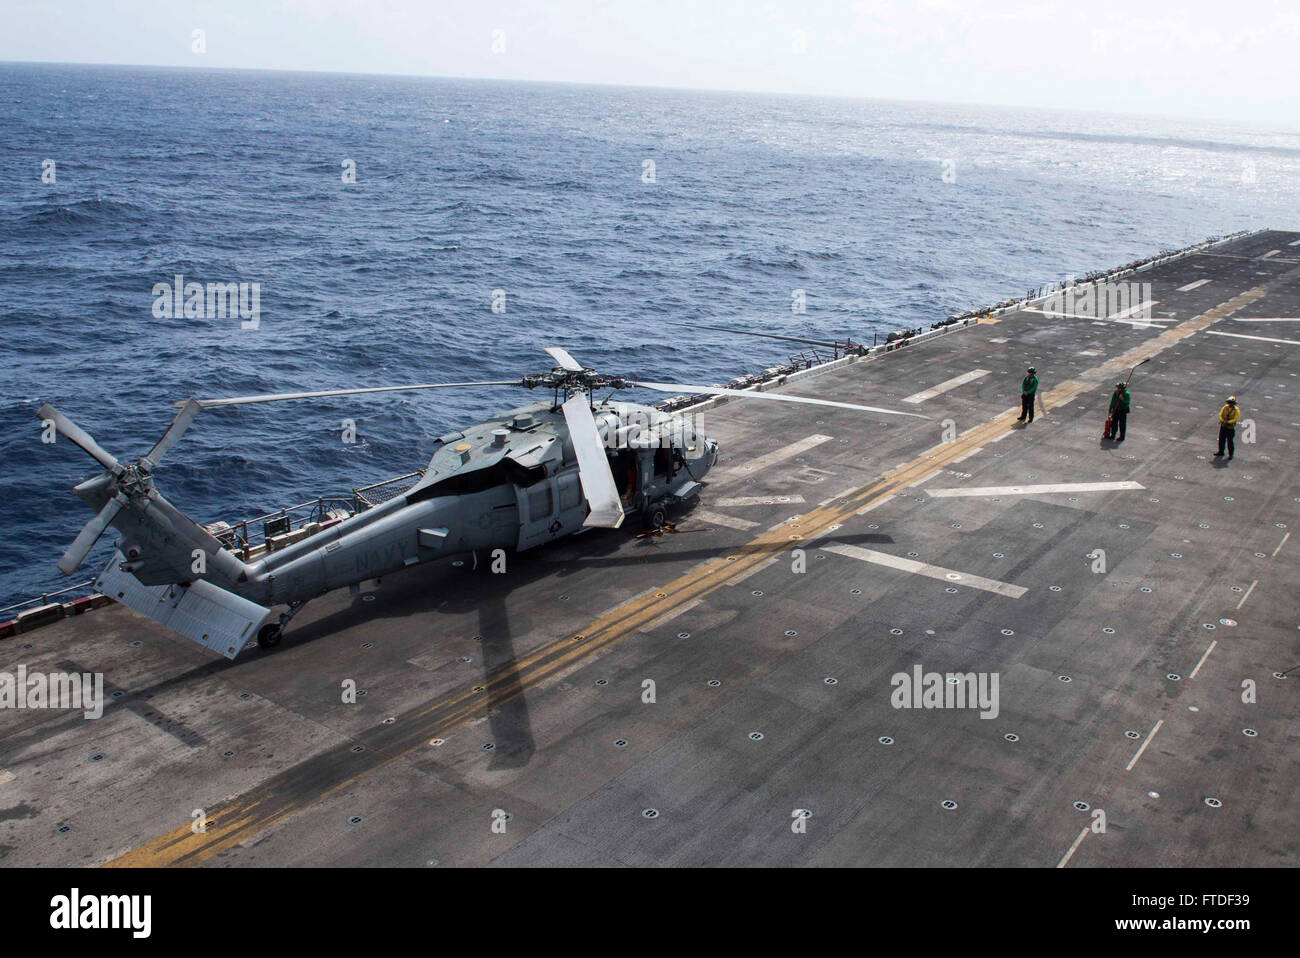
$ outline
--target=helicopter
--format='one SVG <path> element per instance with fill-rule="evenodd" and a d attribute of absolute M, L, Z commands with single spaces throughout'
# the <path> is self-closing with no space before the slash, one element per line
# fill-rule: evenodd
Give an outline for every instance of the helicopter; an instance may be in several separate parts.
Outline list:
<path fill-rule="evenodd" d="M 422 384 L 185 400 L 156 446 L 133 464 L 119 462 L 73 421 L 47 403 L 36 415 L 97 461 L 105 471 L 76 485 L 73 492 L 97 514 L 86 524 L 57 564 L 62 573 L 72 575 L 110 524 L 121 533 L 116 554 L 94 583 L 102 593 L 232 660 L 254 636 L 264 650 L 278 646 L 288 623 L 310 599 L 418 564 L 450 556 L 525 550 L 593 528 L 618 529 L 628 516 L 639 515 L 649 529 L 663 527 L 670 508 L 699 496 L 707 472 L 718 462 L 718 441 L 699 432 L 688 418 L 645 405 L 595 398 L 595 391 L 637 388 L 661 392 L 789 402 L 928 419 L 921 414 L 777 393 L 636 380 L 606 375 L 579 363 L 562 347 L 543 347 L 556 364 L 549 372 L 513 380 Z M 389 392 L 510 385 L 552 391 L 552 399 L 515 408 L 476 425 L 441 436 L 422 478 L 400 495 L 321 529 L 287 546 L 245 559 L 169 502 L 153 482 L 157 464 L 205 408 Z"/>

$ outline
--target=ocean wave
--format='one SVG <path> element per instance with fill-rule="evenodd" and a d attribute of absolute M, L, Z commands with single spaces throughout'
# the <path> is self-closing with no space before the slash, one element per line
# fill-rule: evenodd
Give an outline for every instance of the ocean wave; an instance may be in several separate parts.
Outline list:
<path fill-rule="evenodd" d="M 36 207 L 27 207 L 16 217 L 21 228 L 57 229 L 76 228 L 93 229 L 99 227 L 115 229 L 125 225 L 143 223 L 147 218 L 145 210 L 134 203 L 94 198 L 62 203 L 51 201 Z"/>

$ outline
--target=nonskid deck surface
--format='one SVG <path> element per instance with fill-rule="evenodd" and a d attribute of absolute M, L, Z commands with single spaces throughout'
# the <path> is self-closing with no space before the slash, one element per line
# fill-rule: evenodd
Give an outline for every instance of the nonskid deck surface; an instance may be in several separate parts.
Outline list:
<path fill-rule="evenodd" d="M 1256 234 L 1131 277 L 1153 285 L 1152 328 L 1023 311 L 883 356 L 800 378 L 792 393 L 916 409 L 932 421 L 729 401 L 699 414 L 723 455 L 698 506 L 661 539 L 594 531 L 515 558 L 503 576 L 437 563 L 315 601 L 293 622 L 280 649 L 222 662 L 120 606 L 73 618 L 0 644 L 0 669 L 103 672 L 110 699 L 101 720 L 48 710 L 0 712 L 0 860 L 3 864 L 422 865 L 878 865 L 1179 866 L 1297 864 L 1297 695 L 1300 667 L 1296 455 L 1300 435 L 1300 320 L 1300 303 L 1300 233 Z M 895 709 L 892 676 L 922 671 L 997 675 L 998 715 L 984 720 L 977 709 Z M 1136 377 L 1126 443 L 1098 442 L 1111 386 L 1148 355 Z M 1215 460 L 1216 412 L 1231 392 L 1255 430 L 1230 464 Z M 1018 385 L 1027 363 L 1038 367 L 1043 410 L 1020 428 Z M 347 680 L 365 694 L 343 703 Z"/>

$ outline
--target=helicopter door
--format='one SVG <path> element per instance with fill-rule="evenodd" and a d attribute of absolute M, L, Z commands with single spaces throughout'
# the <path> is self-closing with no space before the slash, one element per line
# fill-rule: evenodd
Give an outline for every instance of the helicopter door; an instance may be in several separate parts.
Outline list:
<path fill-rule="evenodd" d="M 560 530 L 550 531 L 557 522 L 554 483 L 553 478 L 546 478 L 525 487 L 516 486 L 517 492 L 520 528 L 517 548 L 522 551 L 540 544 L 553 537 Z"/>
<path fill-rule="evenodd" d="M 579 472 L 575 470 L 556 476 L 555 482 L 557 493 L 557 516 L 567 533 L 581 528 L 588 512 L 587 504 L 582 491 Z"/>
<path fill-rule="evenodd" d="M 614 478 L 616 489 L 624 506 L 630 505 L 638 490 L 640 474 L 636 450 L 629 448 L 622 448 L 616 452 L 608 455 L 611 471 Z"/>

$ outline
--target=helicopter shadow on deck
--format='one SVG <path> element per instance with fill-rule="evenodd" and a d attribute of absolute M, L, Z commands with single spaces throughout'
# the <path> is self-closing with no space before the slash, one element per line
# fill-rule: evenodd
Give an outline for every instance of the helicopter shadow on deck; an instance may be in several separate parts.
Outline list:
<path fill-rule="evenodd" d="M 736 531 L 736 542 L 701 549 L 658 547 L 654 538 L 631 541 L 627 532 L 599 530 L 549 544 L 539 549 L 508 554 L 506 575 L 493 575 L 484 568 L 473 570 L 467 560 L 458 568 L 449 560 L 422 565 L 382 578 L 377 587 L 381 602 L 366 602 L 359 595 L 346 607 L 286 631 L 281 647 L 271 652 L 249 650 L 235 660 L 204 661 L 190 669 L 106 703 L 105 713 L 145 701 L 208 676 L 234 678 L 244 669 L 264 666 L 263 656 L 277 656 L 293 648 L 326 639 L 343 630 L 387 619 L 439 614 L 464 615 L 476 611 L 481 681 L 493 680 L 500 703 L 487 714 L 493 745 L 490 769 L 517 768 L 527 765 L 536 751 L 527 700 L 518 676 L 514 626 L 509 614 L 508 599 L 512 591 L 548 578 L 563 579 L 581 571 L 665 562 L 696 562 L 746 550 L 751 536 Z M 893 543 L 891 536 L 873 533 L 834 536 L 835 540 L 846 544 Z M 406 638 L 408 647 L 397 650 L 404 660 L 428 651 Z M 684 529 L 672 536 L 707 531 L 700 526 Z"/>
<path fill-rule="evenodd" d="M 744 550 L 749 545 L 749 535 L 737 533 L 738 542 L 697 549 L 660 548 L 652 537 L 630 542 L 627 531 L 595 531 L 552 543 L 539 549 L 507 554 L 506 574 L 491 574 L 487 561 L 480 559 L 480 568 L 474 571 L 466 558 L 458 568 L 449 561 L 418 567 L 385 578 L 380 585 L 384 601 L 377 605 L 356 600 L 349 606 L 285 634 L 285 646 L 318 640 L 342 629 L 377 620 L 423 614 L 477 615 L 482 681 L 491 681 L 498 705 L 487 712 L 494 747 L 489 769 L 509 768 L 526 766 L 535 751 L 527 700 L 517 669 L 516 635 L 533 628 L 531 621 L 518 631 L 511 619 L 509 601 L 510 593 L 548 578 L 562 580 L 580 571 L 667 562 L 693 563 Z M 838 536 L 836 540 L 851 543 L 893 543 L 891 536 L 877 534 Z M 706 530 L 686 528 L 671 537 Z"/>
<path fill-rule="evenodd" d="M 384 619 L 443 614 L 457 617 L 475 613 L 480 683 L 492 686 L 492 699 L 485 698 L 492 748 L 489 770 L 526 767 L 536 750 L 526 695 L 517 671 L 516 632 L 507 603 L 511 592 L 546 578 L 562 578 L 576 571 L 568 566 L 582 556 L 614 554 L 626 540 L 625 534 L 595 531 L 583 535 L 580 542 L 566 539 L 523 553 L 507 552 L 506 573 L 492 574 L 490 559 L 480 556 L 477 570 L 467 555 L 418 566 L 377 580 L 381 602 L 372 604 L 357 597 L 350 605 L 285 634 L 284 647 L 313 642 L 349 628 Z M 428 651 L 411 647 L 399 651 L 407 659 Z M 533 627 L 529 622 L 520 632 Z"/>

